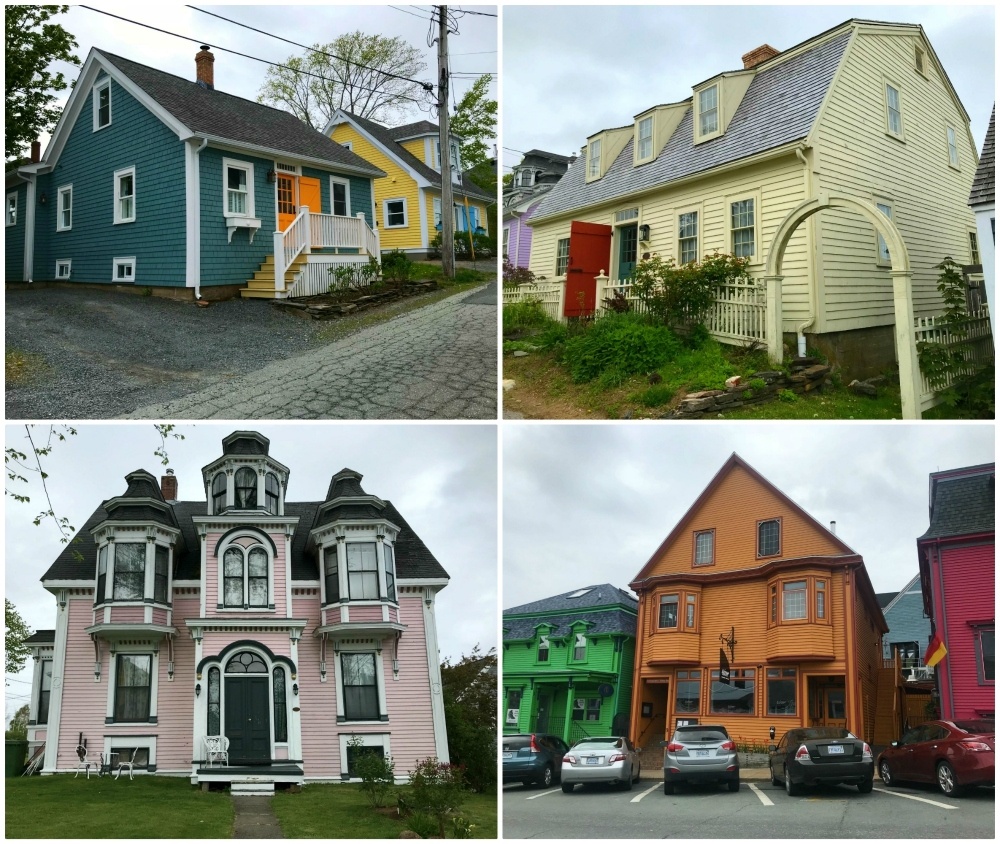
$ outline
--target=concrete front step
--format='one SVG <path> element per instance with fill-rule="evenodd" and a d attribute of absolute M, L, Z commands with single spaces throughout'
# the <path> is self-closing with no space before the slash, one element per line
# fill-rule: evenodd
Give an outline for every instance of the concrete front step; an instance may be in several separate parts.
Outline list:
<path fill-rule="evenodd" d="M 273 796 L 275 790 L 274 781 L 262 781 L 250 780 L 244 781 L 234 780 L 231 784 L 230 791 L 233 796 Z"/>

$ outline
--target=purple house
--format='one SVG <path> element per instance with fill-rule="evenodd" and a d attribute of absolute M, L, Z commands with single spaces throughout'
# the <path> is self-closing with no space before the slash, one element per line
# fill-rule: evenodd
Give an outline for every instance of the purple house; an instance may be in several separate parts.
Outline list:
<path fill-rule="evenodd" d="M 503 200 L 504 211 L 503 220 L 503 254 L 516 266 L 527 268 L 530 254 L 532 231 L 526 223 L 540 203 L 542 197 L 565 173 L 575 158 L 534 149 L 524 154 L 522 161 L 514 168 L 511 183 L 504 189 Z"/>
<path fill-rule="evenodd" d="M 202 500 L 178 501 L 176 476 L 133 471 L 122 482 L 104 481 L 109 494 L 40 580 L 54 600 L 55 630 L 40 631 L 28 641 L 36 661 L 27 735 L 33 752 L 42 749 L 42 773 L 73 772 L 88 760 L 92 766 L 134 760 L 136 773 L 189 777 L 192 784 L 227 782 L 235 793 L 273 793 L 276 784 L 351 780 L 353 756 L 363 747 L 393 758 L 401 782 L 423 758 L 448 759 L 434 606 L 437 593 L 448 584 L 448 574 L 391 503 L 363 490 L 359 473 L 345 468 L 333 475 L 323 501 L 294 502 L 289 495 L 289 469 L 270 455 L 269 439 L 253 431 L 236 431 L 223 439 L 221 453 L 201 470 Z"/>

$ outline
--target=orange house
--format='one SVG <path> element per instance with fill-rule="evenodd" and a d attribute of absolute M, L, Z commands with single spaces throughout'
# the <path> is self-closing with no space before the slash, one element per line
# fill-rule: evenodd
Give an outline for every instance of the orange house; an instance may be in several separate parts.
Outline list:
<path fill-rule="evenodd" d="M 629 585 L 639 598 L 631 737 L 638 747 L 656 748 L 679 722 L 724 724 L 732 737 L 766 745 L 772 725 L 778 738 L 789 728 L 812 725 L 841 725 L 868 741 L 873 741 L 879 679 L 884 670 L 880 638 L 888 630 L 861 557 L 734 453 Z"/>

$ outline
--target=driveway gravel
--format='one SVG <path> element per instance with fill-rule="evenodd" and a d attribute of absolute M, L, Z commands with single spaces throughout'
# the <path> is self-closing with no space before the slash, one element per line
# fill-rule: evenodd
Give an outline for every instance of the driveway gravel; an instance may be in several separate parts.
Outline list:
<path fill-rule="evenodd" d="M 237 299 L 199 308 L 192 304 L 116 292 L 45 288 L 7 291 L 6 300 L 6 348 L 40 356 L 45 368 L 24 384 L 6 386 L 6 419 L 66 419 L 119 418 L 135 414 L 141 408 L 159 408 L 192 394 L 226 396 L 238 378 L 275 366 L 286 373 L 302 370 L 288 361 L 311 351 L 332 354 L 346 343 L 355 344 L 357 335 L 329 344 L 319 338 L 324 322 L 306 320 L 271 306 L 267 301 Z M 279 409 L 269 414 L 263 406 L 254 414 L 254 382 L 247 382 L 240 393 L 241 413 L 227 418 L 290 418 Z M 313 413 L 298 407 L 297 418 L 331 418 L 312 403 Z M 161 415 L 155 418 L 203 418 L 192 405 L 185 414 Z M 485 351 L 492 355 L 494 392 L 496 345 L 494 337 Z M 409 416 L 402 407 L 389 415 L 399 418 Z M 382 373 L 384 384 L 393 387 L 391 373 Z M 455 299 L 482 295 L 482 290 L 450 298 Z M 491 312 L 495 328 L 495 308 L 465 308 Z M 362 413 L 352 413 L 353 418 L 373 418 Z M 300 391 L 309 391 L 309 384 L 298 383 Z M 427 418 L 426 407 L 414 415 Z M 381 325 L 391 326 L 404 315 Z M 358 332 L 361 336 L 381 326 Z"/>

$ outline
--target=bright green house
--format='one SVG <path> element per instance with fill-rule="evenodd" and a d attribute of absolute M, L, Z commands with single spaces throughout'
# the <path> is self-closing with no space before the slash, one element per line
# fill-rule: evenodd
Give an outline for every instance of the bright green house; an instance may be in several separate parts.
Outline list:
<path fill-rule="evenodd" d="M 503 611 L 503 641 L 504 733 L 543 732 L 560 736 L 570 744 L 587 735 L 627 734 L 635 649 L 637 602 L 630 594 L 608 583 L 582 588 Z"/>

